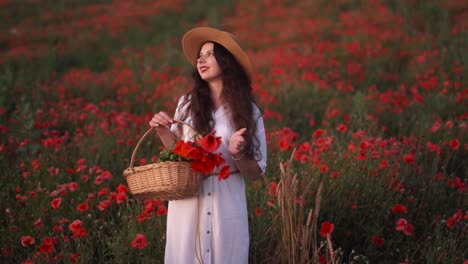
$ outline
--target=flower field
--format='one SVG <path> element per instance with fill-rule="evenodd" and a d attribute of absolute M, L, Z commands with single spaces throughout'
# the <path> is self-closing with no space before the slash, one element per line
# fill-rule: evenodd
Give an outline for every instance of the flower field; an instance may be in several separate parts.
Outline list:
<path fill-rule="evenodd" d="M 329 0 L 195 1 L 173 0 L 26 0 L 22 1 L 0 0 L 0 165 L 0 263 L 163 263 L 167 201 L 138 201 L 131 196 L 122 173 L 129 166 L 131 154 L 154 113 L 162 110 L 173 113 L 180 95 L 191 88 L 190 65 L 183 56 L 180 42 L 183 32 L 197 26 L 219 27 L 234 33 L 241 41 L 255 68 L 253 89 L 264 115 L 268 144 L 268 168 L 264 178 L 247 184 L 250 231 L 250 263 L 468 263 L 468 51 L 468 8 L 459 0 Z M 156 162 L 163 146 L 157 137 L 144 141 L 138 153 L 138 166 Z"/>

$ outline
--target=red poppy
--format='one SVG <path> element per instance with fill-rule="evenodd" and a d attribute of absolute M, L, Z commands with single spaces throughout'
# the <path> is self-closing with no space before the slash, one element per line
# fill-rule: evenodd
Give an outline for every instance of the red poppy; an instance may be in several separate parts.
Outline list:
<path fill-rule="evenodd" d="M 385 242 L 384 238 L 380 237 L 377 235 L 373 235 L 371 238 L 371 242 L 378 247 L 382 247 L 383 246 Z"/>
<path fill-rule="evenodd" d="M 449 217 L 446 222 L 448 228 L 452 229 L 455 225 L 456 222 L 455 221 L 452 217 Z"/>
<path fill-rule="evenodd" d="M 160 205 L 157 210 L 156 214 L 159 216 L 166 215 L 167 213 L 167 209 L 165 205 Z"/>
<path fill-rule="evenodd" d="M 89 209 L 89 205 L 86 203 L 82 203 L 77 206 L 77 210 L 81 212 L 87 211 Z"/>
<path fill-rule="evenodd" d="M 324 134 L 324 130 L 322 129 L 318 129 L 313 132 L 313 136 L 314 138 L 318 138 Z"/>
<path fill-rule="evenodd" d="M 407 224 L 407 220 L 405 218 L 401 218 L 397 220 L 395 229 L 398 231 L 402 231 L 405 227 Z"/>
<path fill-rule="evenodd" d="M 128 193 L 128 189 L 125 185 L 121 184 L 119 184 L 116 188 L 117 192 L 120 193 Z"/>
<path fill-rule="evenodd" d="M 86 230 L 83 228 L 79 228 L 74 231 L 73 232 L 73 237 L 76 238 L 82 237 L 86 235 Z"/>
<path fill-rule="evenodd" d="M 42 244 L 38 247 L 41 253 L 42 252 L 44 254 L 48 254 L 53 252 L 54 248 L 52 244 Z"/>
<path fill-rule="evenodd" d="M 208 152 L 213 152 L 217 150 L 221 144 L 221 137 L 214 137 L 214 132 L 206 135 L 204 137 L 197 141 L 197 144 L 203 149 Z"/>
<path fill-rule="evenodd" d="M 328 166 L 327 165 L 324 165 L 320 166 L 320 170 L 323 174 L 324 173 L 328 171 Z"/>
<path fill-rule="evenodd" d="M 257 216 L 261 216 L 262 214 L 262 210 L 260 208 L 256 208 L 255 211 L 255 215 Z"/>
<path fill-rule="evenodd" d="M 118 193 L 116 199 L 117 204 L 119 204 L 123 202 L 128 198 L 126 194 L 124 193 Z"/>
<path fill-rule="evenodd" d="M 210 173 L 215 169 L 216 165 L 216 163 L 211 159 L 206 156 L 204 156 L 200 159 L 197 159 L 192 161 L 191 164 L 192 169 L 199 171 L 205 174 L 209 174 Z"/>
<path fill-rule="evenodd" d="M 111 202 L 108 200 L 104 200 L 102 201 L 98 204 L 98 208 L 100 211 L 104 211 L 105 210 L 110 206 Z"/>
<path fill-rule="evenodd" d="M 145 235 L 141 234 L 136 234 L 136 235 L 135 239 L 131 242 L 131 246 L 134 248 L 142 249 L 146 247 L 148 243 Z"/>
<path fill-rule="evenodd" d="M 230 166 L 226 165 L 221 168 L 218 176 L 218 180 L 224 180 L 226 179 L 230 176 L 230 172 L 229 167 Z"/>
<path fill-rule="evenodd" d="M 332 179 L 336 179 L 339 175 L 339 173 L 335 171 L 333 172 L 332 172 L 330 176 Z"/>
<path fill-rule="evenodd" d="M 184 158 L 188 159 L 192 157 L 199 157 L 197 156 L 201 153 L 196 149 L 198 148 L 193 147 L 189 144 L 183 141 L 184 140 L 179 140 L 176 144 L 174 148 L 173 147 L 172 152 Z"/>
<path fill-rule="evenodd" d="M 463 210 L 459 210 L 451 217 L 458 222 L 461 220 L 463 212 L 461 211 Z"/>
<path fill-rule="evenodd" d="M 405 154 L 403 157 L 403 160 L 408 164 L 413 164 L 415 160 L 415 155 L 412 153 L 407 153 L 409 154 Z"/>
<path fill-rule="evenodd" d="M 104 187 L 103 189 L 102 187 L 98 193 L 99 198 L 101 196 L 106 195 L 110 192 L 108 188 Z"/>
<path fill-rule="evenodd" d="M 33 245 L 35 242 L 34 238 L 28 235 L 29 236 L 22 236 L 21 239 L 21 243 L 23 247 L 30 246 L 28 245 Z"/>
<path fill-rule="evenodd" d="M 68 184 L 68 187 L 71 192 L 72 190 L 72 192 L 77 190 L 78 186 L 79 185 L 75 182 L 72 182 Z"/>
<path fill-rule="evenodd" d="M 414 232 L 414 226 L 411 224 L 407 224 L 403 230 L 403 232 L 404 234 L 409 236 L 413 234 Z"/>
<path fill-rule="evenodd" d="M 57 210 L 60 206 L 62 200 L 59 196 L 58 198 L 53 199 L 51 203 L 52 208 L 55 210 Z"/>
<path fill-rule="evenodd" d="M 70 224 L 69 225 L 70 232 L 71 230 L 72 232 L 79 228 L 81 228 L 83 224 L 81 220 L 75 219 L 77 220 L 75 220 Z"/>
<path fill-rule="evenodd" d="M 43 227 L 42 219 L 40 218 L 39 218 L 34 222 L 34 226 L 39 229 Z"/>
<path fill-rule="evenodd" d="M 334 228 L 334 224 L 331 223 L 327 221 L 326 221 L 322 223 L 321 226 L 319 233 L 320 236 L 325 237 L 332 234 Z"/>
<path fill-rule="evenodd" d="M 392 212 L 397 213 L 405 213 L 406 211 L 406 207 L 404 205 L 400 204 L 396 204 L 392 209 Z"/>
<path fill-rule="evenodd" d="M 101 173 L 101 177 L 104 179 L 111 179 L 112 177 L 112 173 L 109 171 L 104 171 Z"/>
<path fill-rule="evenodd" d="M 81 256 L 80 253 L 75 253 L 70 256 L 70 260 L 72 263 L 76 263 L 77 262 L 79 257 Z"/>
<path fill-rule="evenodd" d="M 456 139 L 454 139 L 450 141 L 450 145 L 452 149 L 457 150 L 459 148 L 460 144 L 458 140 Z"/>
<path fill-rule="evenodd" d="M 337 126 L 336 129 L 337 131 L 346 132 L 347 130 L 347 126 L 343 124 L 341 124 Z"/>
<path fill-rule="evenodd" d="M 270 182 L 269 185 L 269 189 L 268 194 L 270 195 L 274 195 L 272 196 L 276 195 L 277 189 L 277 183 L 275 182 Z"/>

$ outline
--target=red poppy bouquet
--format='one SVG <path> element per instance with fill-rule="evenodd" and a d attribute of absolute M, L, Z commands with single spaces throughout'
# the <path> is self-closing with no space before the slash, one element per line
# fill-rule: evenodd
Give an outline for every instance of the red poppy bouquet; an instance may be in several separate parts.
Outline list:
<path fill-rule="evenodd" d="M 179 140 L 171 150 L 168 149 L 161 152 L 159 159 L 160 162 L 169 161 L 187 161 L 191 163 L 191 168 L 204 174 L 210 174 L 218 167 L 225 163 L 225 159 L 223 158 L 221 153 L 213 153 L 221 146 L 221 137 L 214 136 L 214 131 L 195 141 L 189 141 Z M 218 179 L 221 180 L 226 179 L 230 176 L 229 166 L 225 165 L 220 169 Z"/>

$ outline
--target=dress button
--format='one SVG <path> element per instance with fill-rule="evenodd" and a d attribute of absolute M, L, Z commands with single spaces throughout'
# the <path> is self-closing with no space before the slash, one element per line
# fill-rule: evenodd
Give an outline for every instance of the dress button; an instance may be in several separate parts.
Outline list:
<path fill-rule="evenodd" d="M 211 215 L 211 212 L 206 213 L 209 215 Z"/>
<path fill-rule="evenodd" d="M 211 250 L 207 249 L 207 253 L 208 252 Z"/>
<path fill-rule="evenodd" d="M 210 231 L 208 229 L 207 234 L 210 234 Z"/>
<path fill-rule="evenodd" d="M 208 196 L 211 196 L 211 192 L 210 193 L 209 191 Z"/>

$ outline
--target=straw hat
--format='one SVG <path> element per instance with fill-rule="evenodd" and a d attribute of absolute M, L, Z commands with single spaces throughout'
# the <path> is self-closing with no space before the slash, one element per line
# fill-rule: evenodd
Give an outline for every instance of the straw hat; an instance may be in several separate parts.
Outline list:
<path fill-rule="evenodd" d="M 182 39 L 182 47 L 185 54 L 188 59 L 193 66 L 196 66 L 197 59 L 199 51 L 203 43 L 210 41 L 215 42 L 225 47 L 235 58 L 243 68 L 250 79 L 252 79 L 253 73 L 253 69 L 249 59 L 246 53 L 242 49 L 239 45 L 238 41 L 234 35 L 225 31 L 221 31 L 213 28 L 207 27 L 199 27 L 191 30 L 185 33 Z"/>

